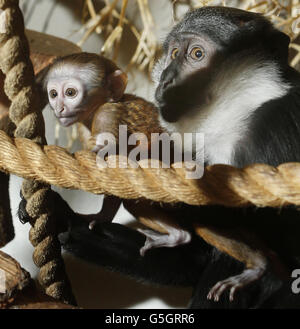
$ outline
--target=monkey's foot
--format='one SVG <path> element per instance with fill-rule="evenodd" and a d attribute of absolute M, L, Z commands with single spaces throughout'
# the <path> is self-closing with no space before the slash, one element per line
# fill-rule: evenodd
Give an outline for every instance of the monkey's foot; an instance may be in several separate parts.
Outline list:
<path fill-rule="evenodd" d="M 260 267 L 256 267 L 258 268 L 245 269 L 241 274 L 234 276 L 228 278 L 224 280 L 219 282 L 211 288 L 207 296 L 207 299 L 212 300 L 212 299 L 216 302 L 218 301 L 223 292 L 230 289 L 229 298 L 230 302 L 234 300 L 234 296 L 236 291 L 243 288 L 253 282 L 259 279 L 264 273 L 264 269 Z"/>
<path fill-rule="evenodd" d="M 174 229 L 168 234 L 163 234 L 150 230 L 144 229 L 146 230 L 140 229 L 137 230 L 142 233 L 146 236 L 146 240 L 144 246 L 140 249 L 140 253 L 143 257 L 147 251 L 154 248 L 165 247 L 173 247 L 184 244 L 189 243 L 191 240 L 191 236 L 189 232 L 182 230 L 178 229 Z"/>

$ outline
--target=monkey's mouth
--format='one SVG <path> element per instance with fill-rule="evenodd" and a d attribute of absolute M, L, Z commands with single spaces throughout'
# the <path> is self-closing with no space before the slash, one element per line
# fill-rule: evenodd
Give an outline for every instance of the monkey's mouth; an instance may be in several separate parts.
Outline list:
<path fill-rule="evenodd" d="M 67 127 L 73 124 L 77 121 L 78 121 L 78 116 L 76 113 L 76 115 L 60 117 L 58 117 L 58 119 L 63 126 Z"/>

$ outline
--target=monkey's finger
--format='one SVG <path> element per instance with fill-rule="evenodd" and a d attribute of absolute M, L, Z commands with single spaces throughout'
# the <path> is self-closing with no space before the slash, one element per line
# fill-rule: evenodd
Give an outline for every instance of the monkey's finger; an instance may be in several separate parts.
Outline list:
<path fill-rule="evenodd" d="M 214 299 L 215 293 L 215 291 L 219 289 L 219 288 L 222 284 L 222 281 L 220 281 L 212 287 L 209 292 L 207 296 L 207 299 L 211 300 Z"/>
<path fill-rule="evenodd" d="M 220 286 L 215 293 L 214 300 L 214 301 L 218 302 L 220 298 L 220 297 L 223 293 L 224 291 L 230 287 L 230 283 L 228 282 L 223 282 Z"/>
<path fill-rule="evenodd" d="M 230 289 L 230 293 L 229 298 L 230 302 L 233 302 L 234 300 L 234 298 L 236 291 L 242 287 L 243 286 L 238 284 L 231 287 L 233 288 Z"/>
<path fill-rule="evenodd" d="M 208 295 L 207 294 L 207 299 L 211 300 L 212 299 L 216 302 L 218 302 L 219 301 L 222 294 L 228 289 L 235 286 L 235 285 L 232 280 L 229 279 L 229 280 L 220 281 L 212 287 Z M 233 293 L 234 295 L 234 290 Z"/>

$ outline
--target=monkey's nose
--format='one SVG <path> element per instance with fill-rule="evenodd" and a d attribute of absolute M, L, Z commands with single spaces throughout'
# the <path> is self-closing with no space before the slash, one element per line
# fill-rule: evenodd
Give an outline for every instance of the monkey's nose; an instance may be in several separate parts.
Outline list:
<path fill-rule="evenodd" d="M 64 107 L 60 107 L 58 112 L 61 113 L 64 111 Z"/>

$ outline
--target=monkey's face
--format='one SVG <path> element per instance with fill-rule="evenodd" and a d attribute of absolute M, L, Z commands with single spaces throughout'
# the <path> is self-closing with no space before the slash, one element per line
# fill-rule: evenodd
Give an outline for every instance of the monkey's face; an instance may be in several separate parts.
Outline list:
<path fill-rule="evenodd" d="M 127 75 L 115 66 L 109 61 L 95 54 L 82 53 L 80 56 L 76 54 L 68 56 L 59 60 L 51 66 L 45 77 L 43 75 L 43 86 L 47 91 L 49 103 L 62 126 L 69 126 L 77 122 L 82 122 L 89 125 L 92 118 L 93 114 L 100 106 L 109 101 L 114 102 L 119 101 L 123 95 L 127 82 Z M 91 63 L 83 63 L 78 60 L 81 59 L 86 61 L 90 59 Z M 76 55 L 78 57 L 76 63 Z"/>
<path fill-rule="evenodd" d="M 47 86 L 48 97 L 50 105 L 54 111 L 55 115 L 63 126 L 69 126 L 76 122 L 80 120 L 83 115 L 86 114 L 87 103 L 86 106 L 82 106 L 85 94 L 86 94 L 85 85 L 81 80 L 74 77 L 62 78 L 58 78 L 49 79 Z"/>
<path fill-rule="evenodd" d="M 170 39 L 167 46 L 164 51 L 164 55 L 156 68 L 157 73 L 159 73 L 157 88 L 155 94 L 155 98 L 163 119 L 169 122 L 174 122 L 178 120 L 183 113 L 182 108 L 186 111 L 189 107 L 198 106 L 207 102 L 207 95 L 206 91 L 209 80 L 212 62 L 218 50 L 218 46 L 206 36 L 187 32 L 182 32 L 179 37 Z"/>

